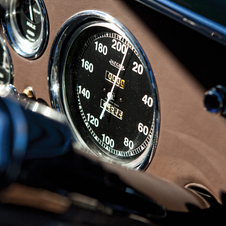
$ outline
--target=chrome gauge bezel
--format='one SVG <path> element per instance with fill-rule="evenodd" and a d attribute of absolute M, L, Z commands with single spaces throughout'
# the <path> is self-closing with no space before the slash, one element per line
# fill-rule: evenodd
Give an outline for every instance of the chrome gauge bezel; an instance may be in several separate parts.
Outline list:
<path fill-rule="evenodd" d="M 83 11 L 73 16 L 66 21 L 58 33 L 55 39 L 50 55 L 48 79 L 50 96 L 52 107 L 56 109 L 60 112 L 65 113 L 67 117 L 73 133 L 75 139 L 79 145 L 82 149 L 86 149 L 102 158 L 106 161 L 118 164 L 128 168 L 141 169 L 145 170 L 150 163 L 154 155 L 157 145 L 159 133 L 160 119 L 159 105 L 157 88 L 151 67 L 142 49 L 132 34 L 119 22 L 116 19 L 105 13 L 97 11 Z M 153 123 L 154 127 L 152 140 L 147 147 L 139 157 L 132 161 L 124 161 L 120 159 L 116 160 L 108 156 L 104 153 L 100 151 L 91 150 L 90 146 L 85 143 L 76 127 L 73 122 L 68 105 L 68 102 L 65 94 L 66 92 L 65 87 L 64 76 L 64 63 L 67 57 L 65 53 L 65 46 L 70 44 L 67 43 L 72 36 L 76 37 L 83 29 L 87 24 L 91 25 L 93 21 L 100 23 L 107 24 L 111 29 L 116 31 L 123 36 L 125 35 L 132 45 L 137 50 L 147 66 L 148 73 L 152 85 L 152 89 L 154 101 L 154 112 Z"/>
<path fill-rule="evenodd" d="M 16 15 L 16 4 L 17 0 L 11 0 L 13 1 L 8 1 L 8 3 L 3 22 L 3 24 L 5 35 L 12 48 L 13 48 L 16 53 L 25 58 L 31 59 L 35 59 L 37 58 L 42 54 L 47 43 L 48 37 L 48 19 L 46 9 L 43 1 L 41 0 L 34 0 L 38 3 L 37 4 L 40 9 L 41 17 L 41 29 L 40 34 L 37 40 L 33 42 L 28 40 L 28 39 L 23 36 L 18 25 Z"/>
<path fill-rule="evenodd" d="M 13 84 L 14 78 L 14 73 L 12 59 L 8 48 L 6 44 L 6 42 L 2 36 L 0 34 L 0 45 L 2 46 L 3 50 L 5 53 L 7 58 L 8 64 L 8 70 L 7 68 L 9 76 L 7 83 L 4 83 L 4 85 Z"/>

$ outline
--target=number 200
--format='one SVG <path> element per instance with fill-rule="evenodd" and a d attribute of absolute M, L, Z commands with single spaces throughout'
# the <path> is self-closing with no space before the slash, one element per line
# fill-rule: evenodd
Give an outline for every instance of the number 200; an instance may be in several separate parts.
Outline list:
<path fill-rule="evenodd" d="M 121 42 L 114 39 L 112 41 L 113 43 L 111 47 L 119 52 L 122 52 L 120 53 L 125 54 L 127 51 L 128 47 L 124 44 L 121 43 Z"/>

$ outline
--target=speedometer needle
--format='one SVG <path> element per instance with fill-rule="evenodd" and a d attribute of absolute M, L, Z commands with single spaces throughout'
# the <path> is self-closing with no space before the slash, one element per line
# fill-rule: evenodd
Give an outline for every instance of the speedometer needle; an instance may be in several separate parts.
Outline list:
<path fill-rule="evenodd" d="M 32 9 L 31 0 L 29 0 L 29 12 L 31 21 L 33 21 L 33 16 Z"/>
<path fill-rule="evenodd" d="M 116 82 L 118 78 L 124 62 L 126 56 L 128 51 L 128 45 L 126 49 L 126 50 L 122 59 L 122 62 L 121 63 L 118 71 L 114 82 L 110 92 L 108 92 L 107 96 L 107 100 L 105 104 L 104 103 L 104 107 L 99 118 L 100 118 L 100 120 L 102 119 L 106 110 L 106 108 L 110 100 L 113 99 L 113 91 L 116 85 Z"/>

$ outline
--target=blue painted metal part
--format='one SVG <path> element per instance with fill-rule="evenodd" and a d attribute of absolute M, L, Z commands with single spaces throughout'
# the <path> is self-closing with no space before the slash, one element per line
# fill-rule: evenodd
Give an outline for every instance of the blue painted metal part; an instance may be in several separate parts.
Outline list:
<path fill-rule="evenodd" d="M 43 112 L 48 111 L 48 117 L 40 112 L 35 112 L 25 106 L 20 105 L 18 101 L 14 98 L 9 96 L 8 97 L 0 98 L 0 188 L 1 188 L 15 181 L 19 175 L 21 166 L 24 161 L 37 158 L 51 158 L 65 154 L 69 150 L 71 150 L 72 135 L 67 125 L 66 120 L 61 120 L 59 113 L 43 105 L 34 102 L 33 105 L 34 105 Z"/>

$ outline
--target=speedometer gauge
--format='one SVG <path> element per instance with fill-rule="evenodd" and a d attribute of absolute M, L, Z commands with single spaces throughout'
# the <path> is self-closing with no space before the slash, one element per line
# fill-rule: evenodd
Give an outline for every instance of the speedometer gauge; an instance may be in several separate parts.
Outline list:
<path fill-rule="evenodd" d="M 52 60 L 50 70 L 50 89 L 53 106 L 66 113 L 76 140 L 91 151 L 105 160 L 119 164 L 127 167 L 144 169 L 150 162 L 156 148 L 159 125 L 159 116 L 157 94 L 154 78 L 149 64 L 141 48 L 133 36 L 117 21 L 108 15 L 97 12 L 83 12 L 70 19 L 60 33 L 52 53 Z"/>
<path fill-rule="evenodd" d="M 48 29 L 48 25 L 47 16 L 44 4 L 42 0 L 11 0 L 13 1 L 8 1 L 8 5 L 5 16 L 4 24 L 6 32 L 6 35 L 11 45 L 16 52 L 20 55 L 24 57 L 34 59 L 38 57 L 42 52 L 45 46 L 47 41 Z"/>

